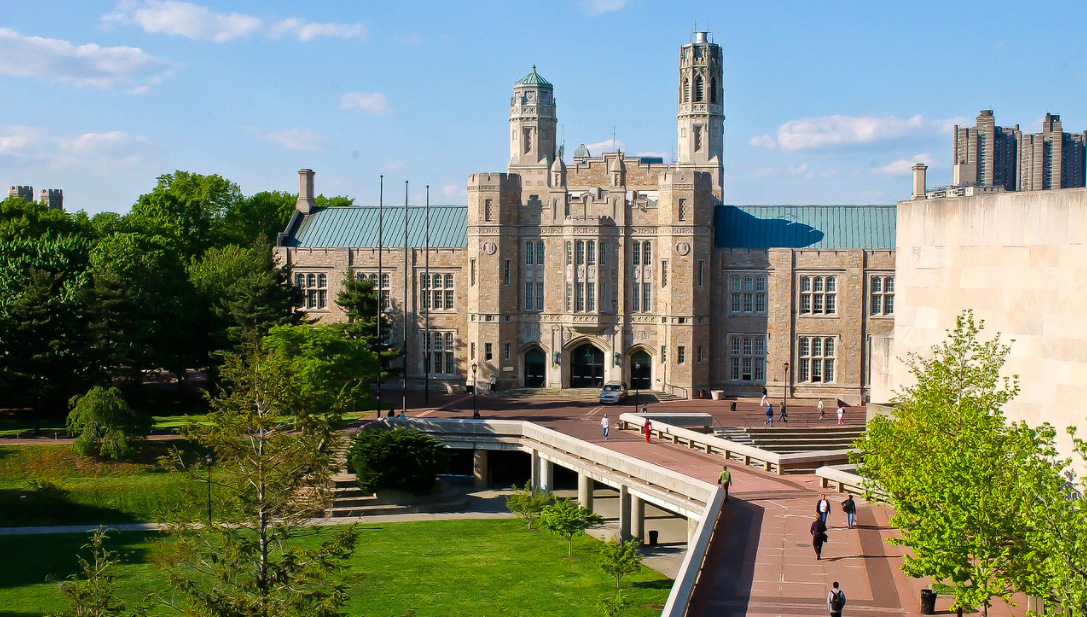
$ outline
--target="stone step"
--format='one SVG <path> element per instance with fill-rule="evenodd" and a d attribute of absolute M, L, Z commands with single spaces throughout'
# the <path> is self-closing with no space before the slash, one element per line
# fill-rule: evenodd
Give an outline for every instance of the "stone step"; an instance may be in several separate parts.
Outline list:
<path fill-rule="evenodd" d="M 749 434 L 741 428 L 719 428 L 714 430 L 714 435 L 721 438 L 740 444 L 753 446 L 754 444 Z"/>

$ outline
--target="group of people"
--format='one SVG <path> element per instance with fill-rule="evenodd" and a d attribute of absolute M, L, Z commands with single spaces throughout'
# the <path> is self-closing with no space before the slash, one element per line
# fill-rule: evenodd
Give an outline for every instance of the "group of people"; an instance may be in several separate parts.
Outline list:
<path fill-rule="evenodd" d="M 768 398 L 767 389 L 763 388 L 760 402 L 760 406 L 765 408 L 766 421 L 763 425 L 773 427 L 774 425 L 774 409 L 773 404 L 769 402 Z M 778 421 L 784 424 L 788 424 L 788 416 L 785 401 L 782 401 L 779 405 Z M 836 412 L 837 425 L 842 426 L 845 424 L 844 418 L 845 412 L 844 406 L 839 403 Z M 824 408 L 824 402 L 820 399 L 817 403 L 818 416 L 820 420 L 826 419 L 826 412 Z"/>
<path fill-rule="evenodd" d="M 606 412 L 600 421 L 602 436 L 605 440 L 609 439 L 610 427 L 610 422 L 608 414 Z M 647 443 L 651 442 L 652 422 L 647 418 L 642 428 L 642 432 Z"/>

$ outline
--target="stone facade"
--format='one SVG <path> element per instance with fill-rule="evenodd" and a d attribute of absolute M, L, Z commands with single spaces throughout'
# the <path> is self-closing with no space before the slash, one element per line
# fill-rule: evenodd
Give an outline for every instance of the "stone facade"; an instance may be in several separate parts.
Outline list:
<path fill-rule="evenodd" d="M 591 153 L 581 145 L 568 166 L 556 141 L 557 109 L 553 86 L 535 70 L 515 84 L 510 104 L 510 161 L 506 172 L 469 175 L 464 242 L 431 249 L 431 272 L 449 273 L 455 282 L 455 306 L 431 311 L 431 329 L 451 332 L 455 351 L 454 372 L 436 377 L 448 389 L 495 378 L 501 387 L 594 388 L 609 380 L 689 398 L 714 389 L 734 395 L 759 395 L 765 386 L 772 396 L 839 398 L 857 404 L 867 396 L 870 334 L 889 335 L 893 317 L 870 314 L 872 276 L 893 289 L 894 252 L 855 245 L 810 249 L 824 233 L 807 226 L 813 239 L 740 249 L 721 241 L 716 217 L 722 205 L 723 97 L 722 50 L 702 32 L 680 48 L 677 128 L 680 147 L 675 164 L 615 152 Z M 313 210 L 313 174 L 304 169 L 300 178 L 299 211 L 276 251 L 288 264 L 311 298 L 303 309 L 323 322 L 344 318 L 333 302 L 345 271 L 376 275 L 377 247 L 338 244 L 318 233 L 320 209 Z M 423 248 L 409 248 L 409 280 L 405 291 L 403 248 L 390 248 L 386 238 L 382 273 L 388 276 L 392 315 L 408 315 L 406 358 L 410 385 L 418 385 L 423 376 L 424 356 L 420 303 Z M 795 230 L 799 226 L 785 216 L 759 222 L 766 228 Z M 403 317 L 396 323 L 392 343 L 403 340 Z M 325 303 L 319 297 L 321 280 L 327 285 Z M 324 272 L 326 279 L 298 278 Z"/>

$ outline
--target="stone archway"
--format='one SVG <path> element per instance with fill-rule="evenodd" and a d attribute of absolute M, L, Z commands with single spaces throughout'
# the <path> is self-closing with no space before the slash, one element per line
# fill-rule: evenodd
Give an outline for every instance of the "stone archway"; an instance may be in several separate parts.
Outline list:
<path fill-rule="evenodd" d="M 652 362 L 651 356 L 643 349 L 637 349 L 631 354 L 629 359 L 630 373 L 630 379 L 629 388 L 633 390 L 642 390 L 647 391 L 651 390 Z"/>
<path fill-rule="evenodd" d="M 591 343 L 586 343 L 577 347 L 570 352 L 570 388 L 597 388 L 602 387 L 604 380 L 604 352 Z"/>
<path fill-rule="evenodd" d="M 546 386 L 546 354 L 538 346 L 528 350 L 524 354 L 524 387 L 529 388 L 540 388 Z"/>

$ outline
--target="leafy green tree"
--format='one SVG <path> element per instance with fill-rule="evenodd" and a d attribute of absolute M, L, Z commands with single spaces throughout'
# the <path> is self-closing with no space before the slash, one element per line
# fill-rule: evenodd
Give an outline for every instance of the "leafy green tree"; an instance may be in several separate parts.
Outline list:
<path fill-rule="evenodd" d="M 361 342 L 379 358 L 382 380 L 392 375 L 399 374 L 400 370 L 391 366 L 392 361 L 401 356 L 401 350 L 391 348 L 387 343 L 391 325 L 388 314 L 382 310 L 380 315 L 382 336 L 378 338 L 378 295 L 372 280 L 361 275 L 356 276 L 349 270 L 344 275 L 341 285 L 341 290 L 334 301 L 346 312 L 347 321 L 339 325 L 348 336 Z"/>
<path fill-rule="evenodd" d="M 93 231 L 93 226 L 84 212 L 71 214 L 63 210 L 51 209 L 37 201 L 28 202 L 21 198 L 9 197 L 0 201 L 0 240 L 28 239 L 46 236 L 56 237 L 71 236 L 90 236 Z"/>
<path fill-rule="evenodd" d="M 1040 456 L 1038 433 L 1022 423 L 1008 424 L 1002 410 L 1019 392 L 1017 377 L 999 376 L 1010 348 L 1001 342 L 999 335 L 986 342 L 979 339 L 983 326 L 969 311 L 959 316 L 946 341 L 933 347 L 932 357 L 909 356 L 908 364 L 916 383 L 898 395 L 892 416 L 874 418 L 859 443 L 858 470 L 872 489 L 882 490 L 894 512 L 891 522 L 903 536 L 891 542 L 911 547 L 902 565 L 903 572 L 915 577 L 929 576 L 955 596 L 954 606 L 970 610 L 980 605 L 987 609 L 994 597 L 1008 599 L 1026 574 L 1037 569 L 1035 551 L 1029 542 L 1034 492 L 1025 481 L 1052 473 L 1052 466 Z"/>
<path fill-rule="evenodd" d="M 598 605 L 605 617 L 619 617 L 630 604 L 629 599 L 623 594 L 621 590 L 617 590 L 614 597 L 610 596 L 603 597 L 598 601 Z"/>
<path fill-rule="evenodd" d="M 512 487 L 514 492 L 506 498 L 506 507 L 524 521 L 527 530 L 531 530 L 543 510 L 553 499 L 553 494 L 549 491 L 541 491 L 531 486 L 530 482 L 526 482 L 523 489 Z"/>
<path fill-rule="evenodd" d="M 611 540 L 602 545 L 597 557 L 597 564 L 604 573 L 615 578 L 616 588 L 619 588 L 621 579 L 624 575 L 638 572 L 641 566 L 642 556 L 638 551 L 639 541 L 635 539 L 629 541 Z"/>
<path fill-rule="evenodd" d="M 223 217 L 224 237 L 228 242 L 244 246 L 250 246 L 261 237 L 265 243 L 274 244 L 279 233 L 284 232 L 296 207 L 297 195 L 275 191 L 258 193 L 227 206 Z"/>
<path fill-rule="evenodd" d="M 572 539 L 576 536 L 584 534 L 585 530 L 591 527 L 603 524 L 603 518 L 590 510 L 580 506 L 575 500 L 559 498 L 554 504 L 544 507 L 540 516 L 541 527 L 565 539 L 568 544 L 568 557 L 572 555 Z"/>
<path fill-rule="evenodd" d="M 341 437 L 334 429 L 339 424 L 342 399 L 328 409 L 315 409 L 291 357 L 282 351 L 250 346 L 244 355 L 227 354 L 223 368 L 224 390 L 211 401 L 212 410 L 204 423 L 188 425 L 182 434 L 215 454 L 216 482 L 230 501 L 222 506 L 221 523 L 208 528 L 183 520 L 172 526 L 174 540 L 158 562 L 173 587 L 181 593 L 180 601 L 160 593 L 157 600 L 189 614 L 221 617 L 340 616 L 354 580 L 347 567 L 359 535 L 354 525 L 320 533 L 316 542 L 305 542 L 303 536 L 317 534 L 305 524 L 331 504 L 331 476 L 336 470 L 332 455 Z"/>
<path fill-rule="evenodd" d="M 343 400 L 356 401 L 369 395 L 362 386 L 377 372 L 377 358 L 357 340 L 347 337 L 341 329 L 333 326 L 307 325 L 286 325 L 272 327 L 261 343 L 263 348 L 288 359 L 291 368 L 301 379 L 302 392 L 313 409 L 326 409 Z"/>
<path fill-rule="evenodd" d="M 134 443 L 143 440 L 150 430 L 152 422 L 150 417 L 136 412 L 125 402 L 119 389 L 94 386 L 84 395 L 72 398 L 72 409 L 67 419 L 68 433 L 76 436 L 73 447 L 81 455 L 94 455 L 118 461 L 130 458 L 135 450 Z"/>
<path fill-rule="evenodd" d="M 447 466 L 449 458 L 448 449 L 438 440 L 417 430 L 398 427 L 391 429 L 379 429 L 360 432 L 353 439 L 348 452 L 348 459 L 356 475 L 359 487 L 364 491 L 372 493 L 383 490 L 396 490 L 420 494 L 426 493 L 433 487 L 437 474 Z"/>
<path fill-rule="evenodd" d="M 144 609 L 129 610 L 124 601 L 117 597 L 112 569 L 119 561 L 117 553 L 104 548 L 108 530 L 100 527 L 91 532 L 90 542 L 83 545 L 81 549 L 90 551 L 89 559 L 78 554 L 77 558 L 83 575 L 73 575 L 59 586 L 59 590 L 67 605 L 66 609 L 59 613 L 55 617 L 138 617 L 145 614 Z"/>
<path fill-rule="evenodd" d="M 239 187 L 234 183 L 217 175 L 203 175 L 179 170 L 159 177 L 156 187 L 149 193 L 140 196 L 129 217 L 131 226 L 150 235 L 159 235 L 172 239 L 185 260 L 202 255 L 209 247 L 226 245 L 226 232 L 223 221 L 226 212 L 237 207 L 244 199 Z"/>

